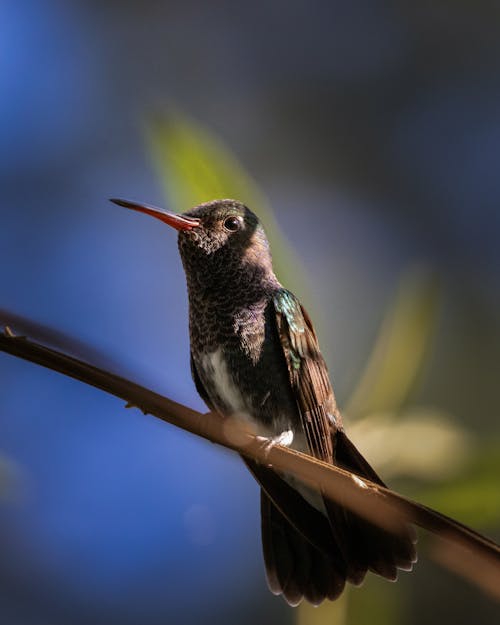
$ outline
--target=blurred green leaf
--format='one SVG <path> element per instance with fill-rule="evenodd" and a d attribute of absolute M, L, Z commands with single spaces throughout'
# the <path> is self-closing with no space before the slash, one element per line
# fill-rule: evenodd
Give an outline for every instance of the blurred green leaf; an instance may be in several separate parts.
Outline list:
<path fill-rule="evenodd" d="M 430 488 L 418 490 L 415 497 L 427 505 L 438 509 L 444 513 L 458 519 L 462 522 L 477 528 L 498 528 L 500 517 L 500 488 L 499 484 L 500 468 L 500 441 L 496 440 L 490 443 L 482 445 L 466 465 L 466 469 L 461 479 L 446 483 Z"/>
<path fill-rule="evenodd" d="M 363 624 L 376 625 L 401 625 L 404 602 L 404 595 L 400 584 L 396 587 L 382 578 L 372 574 L 368 574 L 360 589 L 355 588 L 350 592 L 348 625 L 359 625 Z"/>
<path fill-rule="evenodd" d="M 325 601 L 320 606 L 316 607 L 304 601 L 300 605 L 297 610 L 296 625 L 347 625 L 348 621 L 347 611 L 351 589 L 347 586 L 342 595 L 334 602 Z"/>
<path fill-rule="evenodd" d="M 304 602 L 299 606 L 296 621 L 297 625 L 355 625 L 368 623 L 372 625 L 395 625 L 401 623 L 402 606 L 404 602 L 400 587 L 396 588 L 385 580 L 372 574 L 368 573 L 360 589 L 347 586 L 339 599 L 332 603 L 327 601 L 317 607 L 312 606 Z"/>
<path fill-rule="evenodd" d="M 378 413 L 355 421 L 349 427 L 349 436 L 360 450 L 386 479 L 406 477 L 430 481 L 441 481 L 452 476 L 457 476 L 469 460 L 472 446 L 470 437 L 464 429 L 447 415 L 437 410 L 425 407 L 407 409 L 401 414 Z"/>
<path fill-rule="evenodd" d="M 346 406 L 346 414 L 357 417 L 379 412 L 388 412 L 395 413 L 402 407 L 416 383 L 427 353 L 430 347 L 436 325 L 439 297 L 439 290 L 436 278 L 424 268 L 418 266 L 404 276 L 394 303 L 389 307 L 374 348 L 358 384 Z"/>
<path fill-rule="evenodd" d="M 305 295 L 307 284 L 302 267 L 291 246 L 280 231 L 268 202 L 258 186 L 228 147 L 213 133 L 203 125 L 175 109 L 170 109 L 168 114 L 158 117 L 151 121 L 147 127 L 147 138 L 155 167 L 159 174 L 169 205 L 177 210 L 182 212 L 198 204 L 215 199 L 233 198 L 243 202 L 258 214 L 263 223 L 273 251 L 273 263 L 278 277 L 291 288 Z"/>

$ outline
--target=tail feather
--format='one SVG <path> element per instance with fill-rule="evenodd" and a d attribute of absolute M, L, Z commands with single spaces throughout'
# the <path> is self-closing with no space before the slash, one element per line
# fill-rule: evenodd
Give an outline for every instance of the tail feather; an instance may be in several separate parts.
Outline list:
<path fill-rule="evenodd" d="M 268 584 L 271 591 L 275 594 L 282 594 L 289 605 L 296 606 L 304 598 L 313 605 L 319 605 L 326 597 L 334 601 L 342 592 L 345 585 L 345 571 L 338 571 L 333 560 L 307 540 L 292 525 L 271 501 L 265 492 L 261 490 L 262 545 Z"/>
<path fill-rule="evenodd" d="M 398 569 L 410 570 L 416 559 L 414 528 L 405 524 L 391 532 L 371 524 L 341 505 L 324 498 L 326 515 L 313 507 L 275 472 L 252 461 L 244 460 L 261 485 L 261 508 L 263 553 L 269 587 L 274 594 L 282 594 L 289 605 L 297 605 L 304 598 L 314 605 L 318 605 L 325 599 L 335 600 L 343 591 L 346 581 L 359 586 L 369 570 L 390 580 L 396 580 Z M 337 432 L 335 436 L 335 453 L 338 464 L 344 468 L 381 485 L 384 483 L 343 432 Z"/>
<path fill-rule="evenodd" d="M 307 568 L 307 559 L 298 557 L 293 548 L 290 538 L 292 527 L 276 522 L 276 515 L 277 511 L 264 493 L 261 494 L 262 541 L 267 574 L 269 587 L 276 594 L 283 594 L 289 604 L 295 606 L 301 601 L 303 595 L 300 589 L 305 584 L 304 572 Z"/>

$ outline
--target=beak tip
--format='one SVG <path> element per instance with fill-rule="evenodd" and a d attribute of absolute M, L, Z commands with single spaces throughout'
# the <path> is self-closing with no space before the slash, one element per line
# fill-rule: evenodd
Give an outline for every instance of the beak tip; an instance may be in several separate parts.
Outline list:
<path fill-rule="evenodd" d="M 118 198 L 109 198 L 109 200 L 110 202 L 123 207 L 130 207 L 131 203 L 131 202 Z"/>

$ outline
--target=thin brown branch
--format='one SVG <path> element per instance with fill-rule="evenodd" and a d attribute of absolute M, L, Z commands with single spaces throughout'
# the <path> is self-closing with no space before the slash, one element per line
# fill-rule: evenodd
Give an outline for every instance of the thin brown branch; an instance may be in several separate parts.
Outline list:
<path fill-rule="evenodd" d="M 440 562 L 450 566 L 452 558 L 447 558 L 445 554 L 463 553 L 465 558 L 470 557 L 476 567 L 481 567 L 488 572 L 486 576 L 475 576 L 473 581 L 484 590 L 491 592 L 491 588 L 500 586 L 500 547 L 494 542 L 456 521 L 390 490 L 370 482 L 338 467 L 332 466 L 301 453 L 279 446 L 266 447 L 236 419 L 224 419 L 216 413 L 202 414 L 126 379 L 71 356 L 23 337 L 16 336 L 7 326 L 0 338 L 0 350 L 64 374 L 112 394 L 147 413 L 185 430 L 284 472 L 292 473 L 302 480 L 319 488 L 331 499 L 342 504 L 373 523 L 389 529 L 404 520 L 424 528 L 435 536 Z M 454 570 L 464 575 L 463 569 L 453 565 Z"/>

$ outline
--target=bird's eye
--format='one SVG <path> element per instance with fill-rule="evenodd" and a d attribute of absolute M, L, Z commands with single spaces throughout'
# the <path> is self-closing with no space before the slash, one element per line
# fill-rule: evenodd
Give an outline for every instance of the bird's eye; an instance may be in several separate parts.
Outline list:
<path fill-rule="evenodd" d="M 223 225 L 225 229 L 231 232 L 235 232 L 236 231 L 241 227 L 241 223 L 240 219 L 236 216 L 232 216 L 228 217 L 224 220 Z"/>

